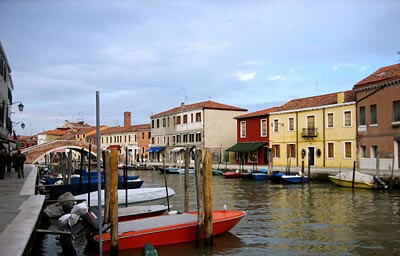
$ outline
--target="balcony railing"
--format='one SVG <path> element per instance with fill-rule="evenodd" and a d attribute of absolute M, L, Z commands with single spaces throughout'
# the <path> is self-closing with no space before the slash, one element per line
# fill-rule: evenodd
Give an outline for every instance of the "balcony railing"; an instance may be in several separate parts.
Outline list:
<path fill-rule="evenodd" d="M 302 137 L 317 137 L 318 135 L 317 128 L 303 128 L 302 133 Z"/>

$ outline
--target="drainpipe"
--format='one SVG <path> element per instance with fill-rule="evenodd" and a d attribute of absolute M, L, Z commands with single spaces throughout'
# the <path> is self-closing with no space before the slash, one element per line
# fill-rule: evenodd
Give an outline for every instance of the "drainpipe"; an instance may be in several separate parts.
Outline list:
<path fill-rule="evenodd" d="M 326 123 L 325 118 L 325 108 L 323 108 L 323 165 L 324 169 L 326 166 L 325 159 L 326 151 L 326 147 L 325 142 L 326 138 L 325 134 L 326 130 L 325 130 L 326 128 L 325 121 Z"/>

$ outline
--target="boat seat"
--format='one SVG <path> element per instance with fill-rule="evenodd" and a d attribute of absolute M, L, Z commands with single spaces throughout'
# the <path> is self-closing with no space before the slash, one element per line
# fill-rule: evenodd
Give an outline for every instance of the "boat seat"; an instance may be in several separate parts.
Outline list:
<path fill-rule="evenodd" d="M 193 222 L 197 222 L 197 216 L 192 214 L 182 213 L 184 214 L 168 215 L 154 217 L 135 220 L 124 222 L 120 222 L 118 227 L 118 231 L 119 235 L 120 235 L 126 232 L 138 231 L 163 227 L 169 226 L 189 223 Z"/>

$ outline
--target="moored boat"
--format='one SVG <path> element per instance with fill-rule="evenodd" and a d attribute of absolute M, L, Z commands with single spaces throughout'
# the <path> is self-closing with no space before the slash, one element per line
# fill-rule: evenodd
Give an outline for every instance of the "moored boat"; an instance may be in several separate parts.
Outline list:
<path fill-rule="evenodd" d="M 186 213 L 173 215 L 165 215 L 124 222 L 120 222 L 118 228 L 118 242 L 119 250 L 123 250 L 135 248 L 142 248 L 145 243 L 150 243 L 155 246 L 182 243 L 196 241 L 197 212 Z M 235 226 L 246 214 L 244 211 L 224 210 L 215 210 L 213 213 L 213 236 L 215 236 L 227 232 Z M 105 233 L 102 238 L 103 240 L 103 251 L 110 251 L 110 233 Z M 97 234 L 94 238 L 97 242 L 99 238 Z"/>
<path fill-rule="evenodd" d="M 160 187 L 156 188 L 152 188 L 130 189 L 128 191 L 128 204 L 144 205 L 165 204 L 166 202 L 166 191 L 165 187 Z M 98 191 L 90 192 L 90 206 L 98 206 Z M 121 189 L 118 192 L 118 204 L 121 205 L 125 204 L 125 190 Z M 88 195 L 86 194 L 76 195 L 75 198 L 77 200 L 88 200 Z M 176 194 L 172 188 L 168 188 L 168 196 L 171 197 Z M 104 189 L 101 192 L 102 205 L 104 205 Z"/>
<path fill-rule="evenodd" d="M 252 176 L 254 180 L 266 180 L 268 179 L 268 175 L 265 173 L 252 173 Z"/>
<path fill-rule="evenodd" d="M 285 173 L 281 172 L 274 172 L 269 176 L 270 180 L 274 183 L 287 184 L 295 184 L 299 183 L 308 182 L 309 181 L 308 176 L 302 176 L 297 174 L 295 175 L 286 175 Z"/>
<path fill-rule="evenodd" d="M 367 174 L 356 171 L 355 170 L 354 177 L 354 188 L 372 189 L 376 189 L 382 187 L 386 188 L 387 186 L 377 177 Z M 346 187 L 352 187 L 353 185 L 353 174 L 352 170 L 347 172 L 342 172 L 334 176 L 329 176 L 329 179 L 334 183 L 339 186 Z"/>
<path fill-rule="evenodd" d="M 223 175 L 224 177 L 229 179 L 236 178 L 240 178 L 240 173 L 238 172 L 227 172 L 223 173 Z"/>

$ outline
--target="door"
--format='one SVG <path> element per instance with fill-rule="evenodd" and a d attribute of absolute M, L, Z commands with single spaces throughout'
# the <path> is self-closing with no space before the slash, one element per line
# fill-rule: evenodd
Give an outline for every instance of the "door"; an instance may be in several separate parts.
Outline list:
<path fill-rule="evenodd" d="M 314 147 L 308 147 L 308 152 L 309 150 L 308 154 L 309 162 L 307 163 L 311 166 L 314 166 L 315 164 L 315 152 Z"/>
<path fill-rule="evenodd" d="M 269 155 L 270 149 L 266 147 L 263 148 L 264 154 L 264 163 L 266 166 L 269 162 Z"/>

